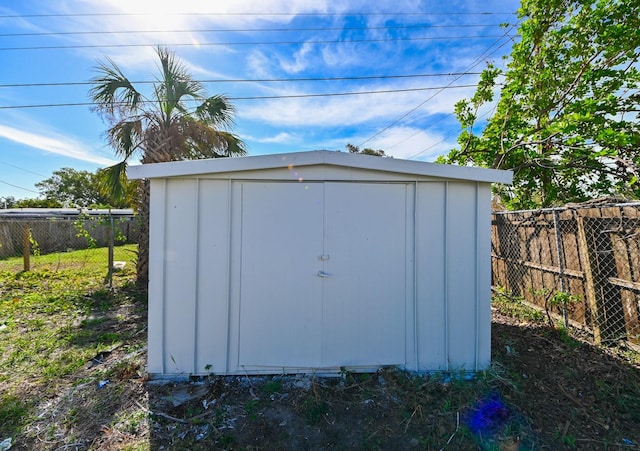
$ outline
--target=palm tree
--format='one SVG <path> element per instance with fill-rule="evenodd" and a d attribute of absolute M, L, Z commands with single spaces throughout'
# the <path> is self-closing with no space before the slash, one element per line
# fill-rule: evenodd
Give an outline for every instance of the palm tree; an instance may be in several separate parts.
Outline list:
<path fill-rule="evenodd" d="M 222 94 L 206 97 L 203 85 L 194 79 L 172 52 L 160 47 L 156 51 L 160 61 L 160 76 L 153 85 L 152 95 L 148 97 L 138 90 L 111 59 L 107 58 L 105 62 L 99 61 L 96 69 L 99 75 L 92 79 L 91 97 L 96 105 L 96 110 L 103 116 L 109 127 L 106 133 L 109 142 L 122 161 L 104 170 L 103 174 L 105 182 L 114 196 L 122 195 L 128 160 L 138 155 L 142 164 L 192 159 L 238 156 L 246 153 L 245 145 L 241 139 L 227 130 L 233 125 L 234 107 Z M 149 223 L 149 181 L 143 181 L 137 207 L 141 225 L 141 235 L 138 250 L 137 281 L 140 286 L 146 287 L 148 281 Z"/>

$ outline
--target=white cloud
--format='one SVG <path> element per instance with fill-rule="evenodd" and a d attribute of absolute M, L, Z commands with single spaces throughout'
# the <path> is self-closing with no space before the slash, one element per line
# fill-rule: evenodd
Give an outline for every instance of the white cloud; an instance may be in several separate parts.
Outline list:
<path fill-rule="evenodd" d="M 17 143 L 62 156 L 106 166 L 114 164 L 115 161 L 93 154 L 82 145 L 72 139 L 51 134 L 47 135 L 38 134 L 11 127 L 0 125 L 0 138 L 4 138 Z"/>
<path fill-rule="evenodd" d="M 289 126 L 335 126 L 354 125 L 374 120 L 391 122 L 425 102 L 413 115 L 452 114 L 456 102 L 461 99 L 473 95 L 474 88 L 463 88 L 461 89 L 447 89 L 435 96 L 436 91 L 418 91 L 317 98 L 294 98 L 265 101 L 257 105 L 247 103 L 238 106 L 239 115 L 248 119 L 263 121 L 274 125 Z M 382 90 L 403 89 L 406 85 L 389 85 L 367 88 L 374 90 Z M 302 92 L 280 91 L 275 95 L 288 95 L 303 94 Z M 357 91 L 355 88 L 348 91 Z"/>
<path fill-rule="evenodd" d="M 288 73 L 299 73 L 306 69 L 309 65 L 309 61 L 308 56 L 311 56 L 312 49 L 310 44 L 303 44 L 302 48 L 294 53 L 293 57 L 288 59 L 282 58 L 280 60 L 280 64 L 283 69 Z"/>
<path fill-rule="evenodd" d="M 243 135 L 243 139 L 247 141 L 252 141 L 260 143 L 283 144 L 294 144 L 300 142 L 300 139 L 296 135 L 285 132 L 281 132 L 274 136 L 264 137 L 255 137 L 251 136 Z"/>

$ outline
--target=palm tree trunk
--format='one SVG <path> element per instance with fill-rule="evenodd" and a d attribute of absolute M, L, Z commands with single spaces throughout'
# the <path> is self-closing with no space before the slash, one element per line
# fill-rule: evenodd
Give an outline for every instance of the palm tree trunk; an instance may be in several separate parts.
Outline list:
<path fill-rule="evenodd" d="M 139 216 L 139 237 L 137 263 L 137 275 L 136 282 L 137 286 L 145 291 L 148 289 L 149 275 L 149 215 L 150 185 L 149 180 L 145 179 L 140 183 L 140 192 L 137 209 Z"/>

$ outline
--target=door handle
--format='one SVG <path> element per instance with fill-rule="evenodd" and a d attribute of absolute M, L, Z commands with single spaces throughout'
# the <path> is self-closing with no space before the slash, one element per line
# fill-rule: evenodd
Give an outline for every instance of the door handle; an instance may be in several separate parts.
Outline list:
<path fill-rule="evenodd" d="M 318 271 L 317 275 L 320 277 L 324 278 L 331 277 L 331 274 L 329 274 L 323 271 Z"/>

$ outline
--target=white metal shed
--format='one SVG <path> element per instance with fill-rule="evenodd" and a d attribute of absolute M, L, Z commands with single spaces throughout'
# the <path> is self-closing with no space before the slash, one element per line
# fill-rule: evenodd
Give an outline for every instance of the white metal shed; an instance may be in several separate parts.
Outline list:
<path fill-rule="evenodd" d="M 512 172 L 418 162 L 329 151 L 309 152 L 152 164 L 129 167 L 129 177 L 151 180 L 148 371 L 153 376 L 173 377 L 203 374 L 256 374 L 312 372 L 371 371 L 387 364 L 414 371 L 486 369 L 490 362 L 490 183 L 511 183 Z"/>

